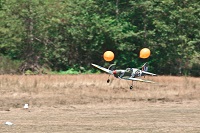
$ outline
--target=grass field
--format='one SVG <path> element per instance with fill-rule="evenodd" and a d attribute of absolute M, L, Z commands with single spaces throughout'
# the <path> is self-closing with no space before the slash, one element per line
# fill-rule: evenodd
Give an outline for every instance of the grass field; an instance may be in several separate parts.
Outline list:
<path fill-rule="evenodd" d="M 113 78 L 111 83 L 107 84 L 106 82 L 108 75 L 102 74 L 89 74 L 87 75 L 35 75 L 31 76 L 3 75 L 0 76 L 0 131 L 5 132 L 143 132 L 193 132 L 197 133 L 200 132 L 200 78 L 188 77 L 163 76 L 151 77 L 146 77 L 145 79 L 157 82 L 157 84 L 153 84 L 134 82 L 134 89 L 129 91 L 130 81 L 121 80 Z M 7 121 L 13 122 L 14 126 L 7 126 L 3 124 Z M 29 109 L 27 110 L 22 108 L 25 103 L 29 103 Z"/>

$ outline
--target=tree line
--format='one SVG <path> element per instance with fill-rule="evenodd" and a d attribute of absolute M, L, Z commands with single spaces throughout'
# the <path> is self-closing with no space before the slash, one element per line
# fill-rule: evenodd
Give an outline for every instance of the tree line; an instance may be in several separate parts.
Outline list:
<path fill-rule="evenodd" d="M 28 70 L 35 71 L 40 71 L 43 67 L 56 71 L 64 71 L 73 68 L 76 70 L 86 71 L 92 69 L 90 63 L 95 63 L 105 66 L 109 64 L 103 60 L 102 56 L 105 51 L 110 50 L 115 53 L 115 59 L 110 63 L 115 63 L 119 68 L 132 67 L 140 67 L 144 62 L 148 62 L 151 71 L 160 74 L 173 74 L 171 75 L 185 74 L 195 76 L 200 76 L 200 0 L 153 0 L 155 1 L 144 0 L 56 0 L 0 0 L 0 56 L 2 60 L 0 64 L 1 67 L 7 63 L 19 65 L 17 71 L 24 72 Z M 139 59 L 139 51 L 145 47 L 151 49 L 151 56 L 147 59 Z M 11 63 L 13 61 L 20 63 Z"/>

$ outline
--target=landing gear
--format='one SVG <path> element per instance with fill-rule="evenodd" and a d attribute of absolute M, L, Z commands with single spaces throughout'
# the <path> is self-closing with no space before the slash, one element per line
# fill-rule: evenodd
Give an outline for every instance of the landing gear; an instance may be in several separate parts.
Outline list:
<path fill-rule="evenodd" d="M 111 76 L 109 74 L 107 81 L 108 84 L 110 81 L 109 77 Z"/>
<path fill-rule="evenodd" d="M 132 85 L 130 86 L 130 90 L 134 89 L 133 88 L 133 82 L 132 80 Z"/>
<path fill-rule="evenodd" d="M 111 64 L 108 68 L 109 70 L 113 71 L 115 68 L 115 64 Z M 109 80 L 110 75 L 110 73 L 107 80 L 107 83 L 110 83 L 110 78 Z"/>
<path fill-rule="evenodd" d="M 130 90 L 134 89 L 133 88 L 133 86 L 130 86 Z"/>

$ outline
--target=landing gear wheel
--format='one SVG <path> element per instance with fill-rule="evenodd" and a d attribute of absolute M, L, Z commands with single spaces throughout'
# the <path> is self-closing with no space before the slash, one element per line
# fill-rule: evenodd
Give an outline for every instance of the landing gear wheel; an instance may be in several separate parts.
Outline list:
<path fill-rule="evenodd" d="M 110 79 L 108 79 L 107 82 L 108 84 L 110 81 Z"/>
<path fill-rule="evenodd" d="M 130 90 L 134 89 L 133 88 L 133 86 L 130 86 Z"/>

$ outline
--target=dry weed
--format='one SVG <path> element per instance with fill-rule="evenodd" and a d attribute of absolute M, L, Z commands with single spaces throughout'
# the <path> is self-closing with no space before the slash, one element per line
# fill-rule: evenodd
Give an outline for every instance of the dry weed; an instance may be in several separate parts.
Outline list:
<path fill-rule="evenodd" d="M 0 106 L 20 107 L 27 103 L 37 106 L 52 106 L 60 104 L 64 105 L 67 104 L 80 104 L 102 102 L 115 102 L 140 101 L 149 101 L 153 102 L 160 101 L 172 101 L 193 100 L 200 100 L 200 78 L 188 77 L 163 76 L 151 77 L 147 77 L 144 79 L 152 80 L 158 83 L 157 84 L 153 84 L 134 82 L 134 86 L 133 90 L 129 90 L 129 86 L 132 85 L 130 81 L 121 80 L 112 78 L 112 82 L 108 84 L 106 82 L 108 75 L 104 74 L 89 74 L 85 75 L 33 75 L 29 76 L 21 75 L 0 75 L 0 92 L 1 96 L 0 101 Z"/>

